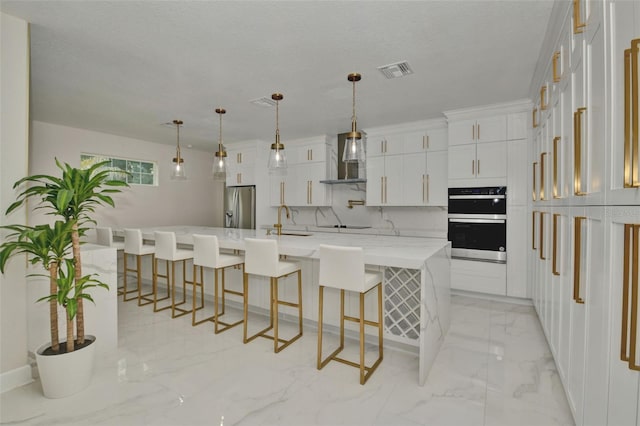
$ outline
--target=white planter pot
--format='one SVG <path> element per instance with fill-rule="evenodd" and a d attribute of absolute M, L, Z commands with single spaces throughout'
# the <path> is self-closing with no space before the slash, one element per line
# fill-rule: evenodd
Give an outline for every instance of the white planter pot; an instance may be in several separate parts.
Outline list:
<path fill-rule="evenodd" d="M 75 394 L 88 386 L 91 380 L 93 369 L 95 349 L 96 345 L 94 336 L 86 335 L 84 339 L 93 341 L 91 344 L 73 352 L 56 355 L 42 355 L 45 349 L 51 346 L 50 342 L 38 348 L 36 352 L 36 360 L 40 378 L 42 385 L 44 396 L 48 398 L 62 398 Z M 61 346 L 66 343 L 60 342 Z"/>

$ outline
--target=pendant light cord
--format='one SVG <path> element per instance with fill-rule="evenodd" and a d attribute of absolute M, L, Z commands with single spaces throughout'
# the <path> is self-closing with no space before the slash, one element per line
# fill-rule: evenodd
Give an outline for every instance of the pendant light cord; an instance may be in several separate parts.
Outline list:
<path fill-rule="evenodd" d="M 276 100 L 276 151 L 279 151 L 280 138 L 279 129 L 279 100 Z"/>

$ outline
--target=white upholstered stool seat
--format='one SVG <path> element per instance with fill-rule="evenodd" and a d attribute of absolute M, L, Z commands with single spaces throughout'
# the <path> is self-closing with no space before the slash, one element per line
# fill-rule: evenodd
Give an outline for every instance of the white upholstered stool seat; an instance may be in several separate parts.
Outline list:
<path fill-rule="evenodd" d="M 154 303 L 154 312 L 171 309 L 172 318 L 176 318 L 192 312 L 192 310 L 184 309 L 179 306 L 186 304 L 186 284 L 194 281 L 187 281 L 186 272 L 186 261 L 193 258 L 193 250 L 181 249 L 177 248 L 176 236 L 174 232 L 154 231 L 156 249 L 155 253 L 154 278 L 154 289 L 157 289 L 157 279 L 159 275 L 157 273 L 157 264 L 158 260 L 164 260 L 166 264 L 167 277 L 166 275 L 167 286 L 170 290 L 171 294 L 171 303 L 161 308 L 157 308 L 157 303 Z M 182 262 L 182 302 L 176 302 L 175 262 Z M 171 271 L 169 274 L 169 265 L 171 265 Z"/>
<path fill-rule="evenodd" d="M 151 256 L 152 272 L 154 269 L 154 262 L 155 246 L 143 244 L 142 232 L 138 229 L 125 229 L 124 248 L 124 253 L 123 257 L 124 269 L 123 288 L 124 296 L 123 300 L 129 300 L 126 298 L 128 293 L 127 284 L 127 276 L 128 272 L 135 272 L 137 277 L 137 286 L 136 290 L 137 294 L 138 306 L 143 306 L 152 303 L 156 297 L 155 292 L 155 288 L 149 293 L 142 293 L 142 258 L 145 256 Z M 128 263 L 128 258 L 129 254 L 135 256 L 136 262 L 136 269 L 129 268 Z M 154 299 L 149 298 L 153 295 Z M 167 295 L 165 299 L 169 297 Z"/>
<path fill-rule="evenodd" d="M 99 245 L 115 248 L 118 251 L 124 251 L 124 241 L 113 241 L 113 233 L 111 227 L 95 227 L 96 235 L 96 243 Z M 138 291 L 135 289 L 130 289 L 125 291 L 125 287 L 123 282 L 123 286 L 117 288 L 118 292 L 117 293 L 118 296 L 123 295 L 123 300 L 127 301 L 135 299 L 135 297 L 127 298 L 127 294 L 135 293 Z"/>
<path fill-rule="evenodd" d="M 245 243 L 245 267 L 243 276 L 244 292 L 244 321 L 243 342 L 247 343 L 258 337 L 272 339 L 274 343 L 274 353 L 279 352 L 301 337 L 303 332 L 302 294 L 301 277 L 301 266 L 296 262 L 279 260 L 279 254 L 277 241 L 268 239 L 256 239 L 246 238 Z M 248 326 L 247 322 L 249 293 L 248 292 L 249 274 L 270 277 L 270 322 L 269 326 L 249 337 L 247 336 Z M 280 305 L 298 309 L 298 334 L 288 339 L 284 339 L 279 336 L 278 313 Z M 279 296 L 278 286 L 279 280 L 297 272 L 298 282 L 298 298 L 297 303 L 281 300 Z M 273 329 L 273 335 L 265 334 Z"/>
<path fill-rule="evenodd" d="M 193 290 L 192 323 L 193 326 L 209 321 L 214 322 L 214 330 L 216 334 L 240 324 L 244 320 L 240 320 L 233 323 L 228 323 L 221 321 L 219 317 L 225 314 L 225 298 L 226 294 L 231 294 L 243 297 L 245 293 L 225 288 L 225 269 L 231 267 L 239 267 L 244 265 L 244 257 L 237 255 L 223 254 L 219 252 L 219 243 L 217 237 L 213 235 L 201 235 L 193 234 Z M 214 315 L 198 320 L 196 318 L 196 310 L 204 308 L 204 268 L 211 268 L 214 272 Z M 222 311 L 219 310 L 219 271 L 221 272 L 222 278 Z M 201 293 L 201 303 L 200 307 L 196 308 L 196 301 L 197 287 L 200 287 Z M 197 267 L 200 266 L 200 278 L 199 283 L 197 277 Z"/>
<path fill-rule="evenodd" d="M 318 340 L 317 369 L 322 369 L 329 361 L 334 360 L 358 368 L 360 372 L 360 384 L 364 384 L 379 365 L 383 358 L 383 328 L 382 305 L 382 283 L 383 277 L 380 272 L 370 272 L 365 270 L 363 249 L 358 247 L 351 247 L 324 245 L 320 245 Z M 340 289 L 340 346 L 323 360 L 322 355 L 323 325 L 323 311 L 324 291 L 325 287 Z M 360 354 L 358 363 L 336 356 L 344 349 L 344 328 L 345 320 L 359 323 L 359 332 Z M 369 368 L 365 364 L 365 325 L 373 326 L 378 328 L 378 358 Z M 374 288 L 378 288 L 378 321 L 374 322 L 365 319 L 364 311 L 365 295 Z M 345 316 L 344 311 L 344 298 L 345 290 L 359 293 L 359 317 Z"/>

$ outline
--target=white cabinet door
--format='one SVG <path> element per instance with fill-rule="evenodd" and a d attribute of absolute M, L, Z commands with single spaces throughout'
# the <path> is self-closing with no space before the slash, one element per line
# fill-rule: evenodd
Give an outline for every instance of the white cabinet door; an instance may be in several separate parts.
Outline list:
<path fill-rule="evenodd" d="M 402 137 L 404 145 L 402 153 L 407 154 L 425 152 L 427 148 L 428 139 L 425 131 L 420 131 L 416 132 L 411 132 L 403 134 Z"/>
<path fill-rule="evenodd" d="M 489 143 L 477 144 L 477 158 L 475 167 L 476 171 L 476 177 L 481 178 L 507 177 L 507 147 L 506 142 L 491 142 Z"/>
<path fill-rule="evenodd" d="M 447 150 L 448 146 L 448 132 L 446 126 L 441 128 L 433 128 L 427 130 L 426 139 L 426 146 L 428 151 L 438 151 Z"/>
<path fill-rule="evenodd" d="M 507 205 L 526 205 L 527 201 L 530 197 L 527 187 L 528 168 L 523 166 L 527 161 L 527 139 L 520 140 L 508 141 L 507 146 Z"/>
<path fill-rule="evenodd" d="M 476 119 L 470 120 L 462 120 L 450 122 L 448 129 L 448 136 L 449 146 L 475 143 L 476 139 Z"/>
<path fill-rule="evenodd" d="M 383 205 L 383 200 L 384 166 L 385 164 L 383 156 L 376 156 L 372 157 L 368 156 L 366 164 L 367 183 L 366 200 L 366 204 L 369 206 L 378 206 Z"/>
<path fill-rule="evenodd" d="M 426 205 L 427 201 L 427 190 L 426 186 L 427 174 L 427 161 L 425 153 L 417 153 L 409 155 L 404 155 L 404 159 L 402 167 L 403 179 L 402 192 L 403 190 L 403 204 L 413 206 Z"/>
<path fill-rule="evenodd" d="M 475 163 L 476 159 L 476 144 L 469 144 L 467 145 L 460 145 L 450 146 L 448 152 L 448 175 L 449 179 L 471 179 L 476 177 L 476 167 Z"/>
<path fill-rule="evenodd" d="M 499 116 L 482 118 L 477 120 L 476 129 L 476 141 L 479 143 L 501 141 L 507 140 L 507 125 L 506 116 L 501 115 Z"/>
<path fill-rule="evenodd" d="M 611 258 L 617 260 L 612 265 L 610 276 L 611 288 L 611 313 L 610 320 L 611 328 L 610 339 L 608 399 L 608 425 L 638 425 L 640 421 L 640 370 L 640 360 L 630 358 L 631 344 L 631 312 L 632 292 L 634 284 L 633 268 L 629 267 L 625 271 L 625 258 L 628 266 L 640 262 L 638 255 L 640 251 L 640 242 L 638 237 L 638 231 L 634 229 L 640 226 L 640 207 L 616 207 L 609 212 L 610 248 Z M 640 340 L 636 336 L 635 343 L 636 358 L 640 357 Z M 638 282 L 639 277 L 635 276 L 635 286 Z M 634 237 L 629 235 L 635 230 Z M 628 234 L 625 242 L 625 230 Z M 633 314 L 638 315 L 637 311 Z"/>
<path fill-rule="evenodd" d="M 527 138 L 528 130 L 528 114 L 523 112 L 518 113 L 507 114 L 507 140 L 518 140 Z"/>
<path fill-rule="evenodd" d="M 404 142 L 403 153 L 412 153 L 430 151 L 437 151 L 446 150 L 448 146 L 448 142 L 447 137 L 448 133 L 446 127 L 434 128 L 423 131 L 404 133 L 403 138 Z"/>
<path fill-rule="evenodd" d="M 403 170 L 403 161 L 405 156 L 401 155 L 389 155 L 385 157 L 385 177 L 384 200 L 384 205 L 403 205 L 403 179 L 404 175 Z"/>
<path fill-rule="evenodd" d="M 303 185 L 307 196 L 304 198 L 309 200 L 308 205 L 315 206 L 324 206 L 331 205 L 330 192 L 328 185 L 320 183 L 320 181 L 326 179 L 326 162 L 314 162 L 311 164 L 306 164 L 303 166 L 305 170 L 307 184 Z"/>
<path fill-rule="evenodd" d="M 432 206 L 448 206 L 448 186 L 447 151 L 437 151 L 427 153 L 426 180 L 425 185 L 426 195 L 425 193 L 426 204 Z"/>
<path fill-rule="evenodd" d="M 512 297 L 524 298 L 528 297 L 527 290 L 527 278 L 523 273 L 527 268 L 527 258 L 528 252 L 526 244 L 527 238 L 527 219 L 528 219 L 526 206 L 510 205 L 508 202 L 507 213 L 507 239 L 506 243 L 507 255 L 507 296 Z"/>

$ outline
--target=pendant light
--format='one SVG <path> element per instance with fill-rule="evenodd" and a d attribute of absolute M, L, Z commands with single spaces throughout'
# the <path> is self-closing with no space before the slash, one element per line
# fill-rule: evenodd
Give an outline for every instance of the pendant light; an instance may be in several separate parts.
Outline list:
<path fill-rule="evenodd" d="M 276 130 L 275 143 L 271 144 L 271 148 L 268 163 L 268 168 L 271 170 L 277 170 L 286 169 L 287 166 L 285 153 L 284 150 L 284 145 L 280 142 L 279 123 L 279 101 L 283 99 L 283 95 L 280 93 L 275 93 L 270 97 L 276 101 Z"/>
<path fill-rule="evenodd" d="M 222 108 L 216 108 L 215 111 L 219 116 L 219 130 L 218 151 L 214 153 L 213 174 L 214 180 L 219 181 L 226 181 L 226 160 L 227 154 L 224 148 L 222 138 L 222 115 L 226 113 L 226 110 Z"/>
<path fill-rule="evenodd" d="M 352 73 L 348 75 L 348 80 L 353 83 L 352 118 L 351 132 L 348 133 L 345 142 L 343 156 L 343 162 L 365 162 L 365 157 L 364 144 L 361 132 L 357 131 L 356 114 L 355 88 L 356 82 L 361 80 L 361 75 L 358 73 Z"/>
<path fill-rule="evenodd" d="M 183 120 L 173 120 L 173 124 L 176 126 L 177 132 L 177 141 L 176 156 L 172 160 L 173 165 L 172 170 L 171 179 L 180 180 L 184 180 L 187 178 L 185 169 L 184 160 L 181 156 L 179 130 L 181 125 L 183 125 Z"/>

